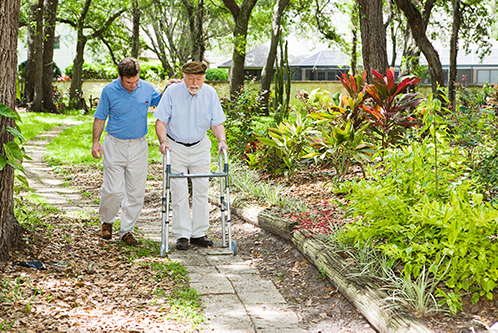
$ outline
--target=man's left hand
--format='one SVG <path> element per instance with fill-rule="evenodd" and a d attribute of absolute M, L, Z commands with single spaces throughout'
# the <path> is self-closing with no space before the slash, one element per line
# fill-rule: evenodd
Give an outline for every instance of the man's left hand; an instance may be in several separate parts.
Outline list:
<path fill-rule="evenodd" d="M 218 143 L 218 151 L 221 152 L 223 147 L 224 148 L 225 148 L 228 153 L 229 148 L 228 147 L 228 146 L 224 140 L 220 141 Z"/>

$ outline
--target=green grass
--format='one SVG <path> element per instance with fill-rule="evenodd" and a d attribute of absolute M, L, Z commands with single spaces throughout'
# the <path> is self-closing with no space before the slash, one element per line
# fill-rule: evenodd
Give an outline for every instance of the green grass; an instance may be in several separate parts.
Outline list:
<path fill-rule="evenodd" d="M 150 240 L 139 239 L 139 245 L 135 247 L 125 246 L 122 242 L 106 245 L 110 248 L 118 246 L 121 253 L 121 260 L 135 264 L 147 266 L 155 274 L 145 274 L 142 278 L 149 285 L 152 281 L 154 286 L 150 291 L 153 296 L 150 303 L 163 305 L 164 314 L 163 319 L 177 322 L 187 326 L 190 333 L 205 328 L 206 321 L 202 313 L 202 305 L 198 293 L 188 286 L 188 273 L 185 267 L 178 262 L 159 258 L 160 253 L 158 243 Z M 12 279 L 4 278 L 0 279 L 0 305 L 23 303 L 22 311 L 31 311 L 36 295 L 41 295 L 49 301 L 53 298 L 50 293 L 32 283 L 29 276 Z M 53 213 L 60 213 L 57 209 L 44 202 L 39 196 L 30 193 L 24 197 L 16 200 L 15 214 L 22 225 L 33 231 L 38 228 L 51 229 L 55 228 L 46 217 Z M 59 224 L 57 228 L 59 239 L 72 244 L 73 240 L 64 230 L 78 226 L 70 224 Z M 13 322 L 0 318 L 0 331 L 12 329 Z M 99 225 L 98 217 L 93 217 L 86 225 Z M 45 237 L 51 237 L 50 232 L 46 232 Z M 59 264 L 68 266 L 62 260 Z M 82 217 L 86 212 L 80 212 Z"/>
<path fill-rule="evenodd" d="M 64 165 L 71 164 L 76 165 L 97 163 L 98 160 L 93 158 L 91 154 L 92 136 L 92 123 L 86 123 L 69 128 L 62 132 L 53 140 L 47 145 L 46 158 L 47 162 L 52 165 Z"/>
<path fill-rule="evenodd" d="M 287 211 L 302 212 L 307 210 L 306 205 L 298 198 L 288 197 L 281 194 L 283 187 L 278 185 L 274 185 L 262 182 L 259 181 L 255 172 L 248 169 L 243 163 L 231 160 L 230 167 L 230 184 L 237 190 L 243 193 L 242 197 L 235 199 L 244 201 L 249 197 L 260 202 L 269 203 Z"/>
<path fill-rule="evenodd" d="M 25 139 L 28 141 L 32 139 L 38 135 L 42 133 L 50 130 L 64 123 L 68 120 L 91 121 L 91 116 L 54 114 L 46 113 L 23 112 L 19 114 L 22 120 L 23 121 L 18 124 Z"/>
<path fill-rule="evenodd" d="M 155 261 L 160 254 L 160 250 L 157 243 L 150 240 L 139 239 L 138 246 L 132 247 L 124 245 L 121 241 L 117 246 L 126 257 L 127 262 L 150 266 L 150 270 L 157 273 L 143 279 L 153 279 L 156 283 L 166 280 L 173 282 L 173 288 L 172 292 L 159 288 L 154 288 L 152 293 L 155 297 L 151 301 L 151 303 L 165 303 L 169 305 L 169 309 L 165 308 L 166 313 L 164 319 L 176 321 L 182 324 L 190 325 L 193 332 L 205 327 L 205 319 L 202 313 L 202 304 L 200 300 L 199 295 L 196 291 L 188 286 L 188 273 L 185 267 L 180 263 L 176 261 L 172 261 L 168 259 L 164 261 Z"/>
<path fill-rule="evenodd" d="M 80 165 L 83 164 L 96 164 L 101 163 L 101 160 L 93 158 L 91 154 L 92 137 L 93 117 L 90 115 L 64 115 L 44 113 L 21 112 L 22 123 L 19 124 L 23 135 L 27 142 L 43 132 L 48 131 L 64 123 L 68 120 L 74 120 L 85 121 L 86 123 L 72 127 L 64 131 L 47 146 L 47 151 L 46 160 L 53 166 L 68 164 Z M 149 163 L 162 161 L 161 154 L 158 150 L 159 146 L 155 130 L 155 123 L 156 119 L 150 112 L 148 115 L 148 132 L 146 136 L 148 143 L 148 159 Z M 209 130 L 209 137 L 212 142 L 212 156 L 218 161 L 217 141 Z M 105 132 L 103 133 L 101 141 L 102 143 Z"/>
<path fill-rule="evenodd" d="M 27 229 L 32 231 L 39 227 L 51 229 L 53 227 L 44 222 L 44 217 L 59 211 L 59 209 L 48 204 L 45 198 L 35 193 L 28 193 L 26 197 L 20 197 L 16 195 L 14 203 L 14 215 L 22 226 Z"/>
<path fill-rule="evenodd" d="M 46 159 L 49 164 L 53 166 L 68 164 L 78 165 L 89 164 L 97 164 L 102 162 L 102 160 L 93 158 L 91 154 L 93 121 L 85 124 L 78 125 L 61 132 L 58 137 L 53 140 L 47 147 Z M 149 112 L 148 119 L 149 132 L 146 136 L 148 142 L 149 150 L 148 159 L 149 163 L 161 161 L 161 155 L 158 149 L 159 146 L 154 127 L 155 119 Z M 103 141 L 103 134 L 101 141 Z"/>

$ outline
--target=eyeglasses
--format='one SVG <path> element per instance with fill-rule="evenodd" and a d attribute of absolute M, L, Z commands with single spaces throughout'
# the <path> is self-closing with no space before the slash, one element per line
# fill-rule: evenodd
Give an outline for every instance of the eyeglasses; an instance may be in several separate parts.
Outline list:
<path fill-rule="evenodd" d="M 205 76 L 204 75 L 200 75 L 186 74 L 185 77 L 186 81 L 191 82 L 196 82 L 194 81 L 201 82 L 205 80 Z"/>

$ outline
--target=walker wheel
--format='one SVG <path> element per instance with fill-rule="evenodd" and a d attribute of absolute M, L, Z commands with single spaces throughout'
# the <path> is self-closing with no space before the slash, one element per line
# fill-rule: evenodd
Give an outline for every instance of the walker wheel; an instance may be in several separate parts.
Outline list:
<path fill-rule="evenodd" d="M 232 241 L 231 246 L 232 244 L 232 254 L 235 256 L 237 253 L 237 245 L 236 241 Z"/>

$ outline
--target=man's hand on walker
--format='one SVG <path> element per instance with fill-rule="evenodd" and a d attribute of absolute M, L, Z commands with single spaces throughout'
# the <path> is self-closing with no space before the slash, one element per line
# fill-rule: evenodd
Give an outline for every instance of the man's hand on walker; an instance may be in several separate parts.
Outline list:
<path fill-rule="evenodd" d="M 170 143 L 162 143 L 161 145 L 160 143 L 159 150 L 162 154 L 166 154 L 166 149 L 169 149 L 171 153 L 172 150 L 169 144 Z"/>
<path fill-rule="evenodd" d="M 221 140 L 220 142 L 219 140 L 218 147 L 218 151 L 221 152 L 222 152 L 222 148 L 225 148 L 228 153 L 228 149 L 229 151 L 228 145 L 227 145 L 225 140 Z"/>

